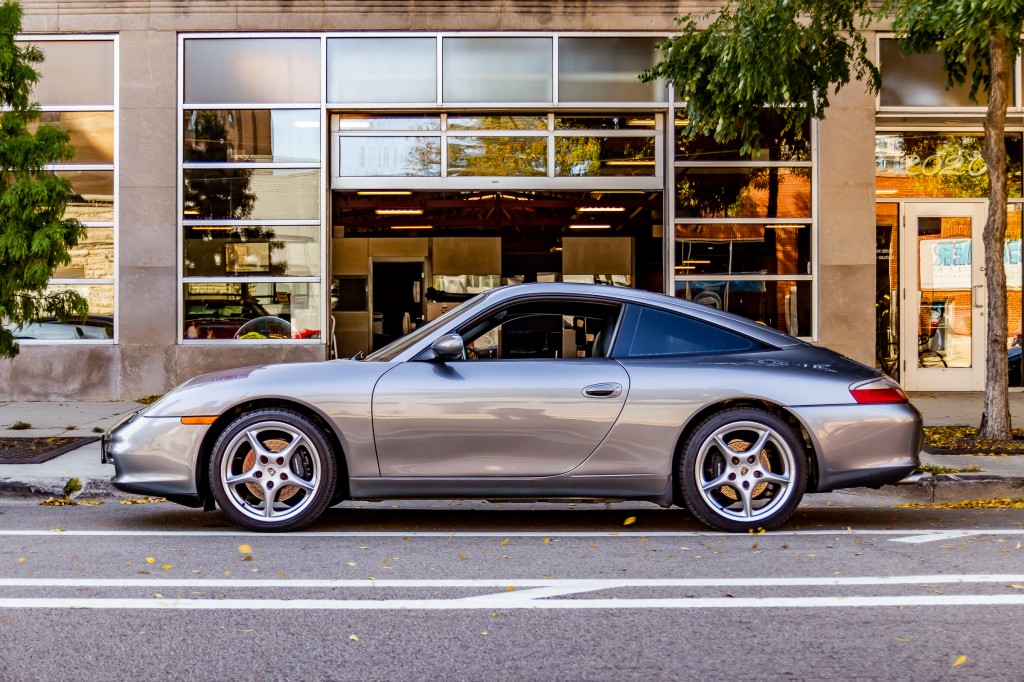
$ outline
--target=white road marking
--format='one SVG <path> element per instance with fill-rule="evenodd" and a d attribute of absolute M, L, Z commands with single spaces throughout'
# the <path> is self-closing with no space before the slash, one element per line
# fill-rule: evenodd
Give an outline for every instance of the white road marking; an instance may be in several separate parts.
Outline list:
<path fill-rule="evenodd" d="M 603 599 L 534 599 L 524 592 L 516 599 L 510 599 L 503 593 L 484 597 L 473 597 L 458 599 L 384 600 L 327 600 L 305 599 L 292 600 L 270 599 L 116 599 L 60 598 L 0 598 L 0 609 L 30 608 L 37 609 L 153 609 L 178 610 L 425 610 L 510 609 L 650 609 L 664 608 L 687 609 L 734 608 L 752 609 L 771 608 L 897 607 L 908 606 L 1024 606 L 1024 595 L 957 595 L 736 598 Z"/>
<path fill-rule="evenodd" d="M 193 578 L 179 579 L 158 577 L 117 579 L 99 578 L 0 578 L 0 588 L 11 587 L 121 588 L 126 587 L 235 588 L 474 588 L 482 589 L 543 588 L 577 591 L 591 591 L 597 589 L 669 587 L 733 587 L 874 586 L 920 584 L 928 585 L 941 584 L 1007 583 L 1024 584 L 1024 574 L 924 574 L 897 576 L 819 576 L 795 577 L 691 578 L 613 579 L 366 579 L 255 579 Z"/>
<path fill-rule="evenodd" d="M 495 538 L 634 538 L 638 537 L 695 538 L 705 537 L 746 539 L 759 534 L 704 531 L 514 531 L 498 530 L 486 531 L 302 531 L 273 536 L 243 530 L 175 531 L 132 530 L 0 530 L 0 536 L 134 537 L 239 537 L 325 539 L 350 538 Z M 891 541 L 917 544 L 980 535 L 1024 535 L 1023 528 L 961 529 L 931 531 L 883 529 L 854 529 L 771 531 L 761 537 L 838 536 L 894 536 Z"/>

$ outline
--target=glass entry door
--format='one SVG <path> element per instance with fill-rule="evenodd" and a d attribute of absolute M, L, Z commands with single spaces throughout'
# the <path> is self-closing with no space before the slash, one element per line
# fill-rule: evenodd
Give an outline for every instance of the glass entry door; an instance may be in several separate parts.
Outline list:
<path fill-rule="evenodd" d="M 904 385 L 907 390 L 980 390 L 984 389 L 985 328 L 985 311 L 986 301 L 982 236 L 985 220 L 985 203 L 913 203 L 907 202 L 905 208 L 901 244 L 902 279 L 901 350 Z"/>

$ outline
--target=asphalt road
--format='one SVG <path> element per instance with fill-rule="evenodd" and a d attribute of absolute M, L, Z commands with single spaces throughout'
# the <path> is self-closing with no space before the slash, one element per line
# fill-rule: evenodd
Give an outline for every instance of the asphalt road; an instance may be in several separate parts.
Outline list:
<path fill-rule="evenodd" d="M 44 507 L 31 500 L 0 502 L 0 679 L 5 680 L 624 680 L 783 679 L 934 680 L 957 679 L 1019 680 L 1024 662 L 1024 510 L 898 510 L 890 501 L 846 495 L 813 496 L 784 530 L 761 535 L 709 534 L 684 512 L 639 505 L 384 503 L 337 507 L 306 532 L 263 536 L 232 527 L 223 516 L 165 504 Z"/>

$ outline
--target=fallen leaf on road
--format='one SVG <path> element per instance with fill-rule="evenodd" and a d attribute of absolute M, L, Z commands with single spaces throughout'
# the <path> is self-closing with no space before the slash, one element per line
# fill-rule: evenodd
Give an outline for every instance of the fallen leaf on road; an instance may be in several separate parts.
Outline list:
<path fill-rule="evenodd" d="M 164 570 L 168 570 L 174 567 L 173 566 L 172 564 L 165 564 L 160 567 Z"/>
<path fill-rule="evenodd" d="M 952 667 L 956 667 L 960 666 L 964 663 L 965 663 L 967 659 L 967 655 L 962 655 L 957 658 Z"/>
<path fill-rule="evenodd" d="M 545 537 L 543 541 L 544 544 L 549 544 L 550 542 L 550 538 L 546 537 Z"/>
<path fill-rule="evenodd" d="M 166 498 L 160 497 L 153 497 L 145 496 L 143 497 L 139 497 L 123 499 L 119 500 L 120 504 L 130 505 L 139 504 L 152 504 L 163 503 L 167 501 Z"/>
<path fill-rule="evenodd" d="M 251 546 L 247 544 L 240 544 L 237 548 L 238 552 L 245 554 L 248 554 L 252 552 Z"/>
<path fill-rule="evenodd" d="M 501 541 L 500 545 L 503 546 L 505 546 L 509 544 L 509 540 L 510 539 L 506 538 L 505 539 Z"/>
<path fill-rule="evenodd" d="M 26 557 L 19 557 L 18 562 L 19 564 L 23 564 L 27 561 Z"/>
<path fill-rule="evenodd" d="M 624 522 L 623 523 L 624 527 L 632 524 L 636 522 L 636 517 L 631 516 L 631 517 L 626 518 Z"/>
<path fill-rule="evenodd" d="M 155 564 L 156 562 L 155 558 L 151 557 L 147 557 L 146 560 L 147 563 L 151 564 Z"/>
<path fill-rule="evenodd" d="M 488 636 L 488 632 L 487 631 L 483 631 L 479 634 L 481 634 L 481 636 Z"/>
<path fill-rule="evenodd" d="M 252 561 L 253 559 L 252 555 L 246 554 L 246 555 L 242 557 L 241 561 Z"/>
<path fill-rule="evenodd" d="M 355 634 L 351 634 L 347 638 L 351 641 L 358 641 L 361 639 Z"/>
<path fill-rule="evenodd" d="M 1015 589 L 1024 589 L 1024 585 L 1016 584 L 1008 584 L 1007 587 Z"/>
<path fill-rule="evenodd" d="M 903 643 L 910 643 L 912 640 L 908 638 L 902 638 L 896 637 L 896 641 Z"/>
<path fill-rule="evenodd" d="M 347 562 L 347 565 L 351 567 L 356 567 L 357 565 L 357 563 L 352 561 L 348 561 L 350 562 Z"/>

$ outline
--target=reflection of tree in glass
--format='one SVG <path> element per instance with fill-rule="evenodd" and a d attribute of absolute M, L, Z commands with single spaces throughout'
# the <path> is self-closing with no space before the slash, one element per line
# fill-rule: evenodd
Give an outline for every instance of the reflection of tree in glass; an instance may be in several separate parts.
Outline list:
<path fill-rule="evenodd" d="M 250 188 L 253 169 L 243 168 L 203 169 L 201 178 L 185 174 L 184 191 L 184 204 L 186 212 L 195 211 L 194 219 L 245 219 L 251 215 L 256 197 Z M 223 162 L 237 158 L 229 142 L 225 122 L 228 112 L 208 111 L 193 111 L 189 123 L 189 143 L 185 149 L 185 162 Z M 261 226 L 236 226 L 226 236 L 228 240 L 262 242 L 268 243 L 271 254 L 270 276 L 285 275 L 286 263 L 273 261 L 273 252 L 283 248 L 283 242 L 274 240 L 275 234 L 273 229 Z M 205 254 L 202 262 L 186 260 L 186 269 L 201 272 L 223 272 L 225 265 L 223 258 L 218 263 L 213 259 L 223 251 L 223 232 L 208 230 L 203 234 L 203 241 L 212 241 L 215 233 L 218 240 L 217 251 Z"/>
<path fill-rule="evenodd" d="M 250 189 L 252 169 L 240 168 L 221 168 L 217 169 L 205 169 L 200 173 L 186 173 L 184 185 L 184 205 L 186 213 L 194 212 L 193 218 L 244 219 L 251 215 L 256 197 Z M 192 135 L 184 154 L 186 162 L 223 162 L 232 157 L 222 113 L 214 111 L 196 111 L 191 114 L 190 128 Z"/>
<path fill-rule="evenodd" d="M 963 198 L 984 197 L 990 192 L 986 165 L 982 156 L 983 137 L 979 135 L 946 135 L 926 133 L 900 135 L 906 167 L 911 183 L 910 191 L 920 195 Z M 1006 136 L 1006 145 L 1008 156 L 1008 182 L 1011 196 L 1020 196 L 1021 169 L 1019 149 L 1020 141 L 1018 136 Z"/>

